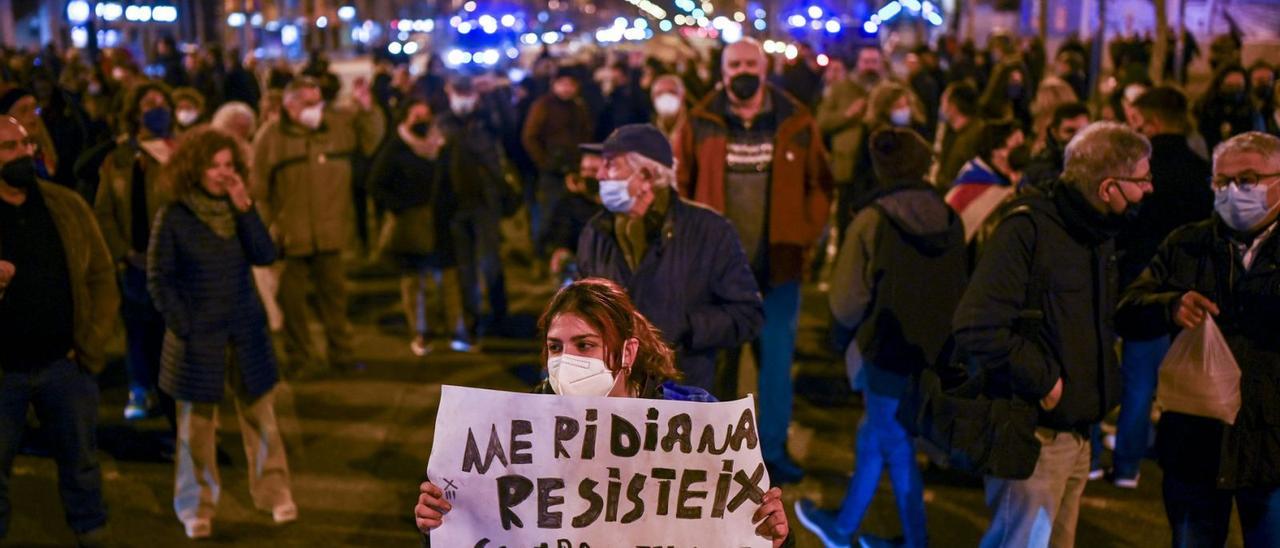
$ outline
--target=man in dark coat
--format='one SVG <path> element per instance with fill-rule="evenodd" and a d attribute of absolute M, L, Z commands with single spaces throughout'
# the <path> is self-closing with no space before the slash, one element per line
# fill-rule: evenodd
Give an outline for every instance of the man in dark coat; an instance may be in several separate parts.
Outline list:
<path fill-rule="evenodd" d="M 501 325 L 507 313 L 505 282 L 499 251 L 500 241 L 499 223 L 502 216 L 506 163 L 499 134 L 500 122 L 493 117 L 493 113 L 478 107 L 480 96 L 469 77 L 457 77 L 446 86 L 451 109 L 442 115 L 438 123 L 446 144 L 440 155 L 443 180 L 452 187 L 454 205 L 450 223 L 450 231 L 457 257 L 467 323 L 473 325 L 481 320 L 481 277 L 489 300 L 489 315 L 484 322 L 486 329 Z M 467 340 L 454 340 L 455 350 L 468 351 L 476 343 L 479 332 L 473 329 Z"/>
<path fill-rule="evenodd" d="M 670 144 L 657 128 L 648 124 L 619 127 L 604 144 L 605 164 L 601 171 L 601 197 L 606 210 L 595 217 L 583 232 L 577 248 L 581 277 L 604 277 L 624 287 L 641 312 L 660 329 L 666 342 L 676 350 L 678 368 L 687 384 L 710 390 L 715 378 L 716 352 L 740 346 L 758 335 L 763 319 L 761 295 L 732 224 L 715 212 L 680 198 L 674 187 L 676 183 Z"/>
<path fill-rule="evenodd" d="M 1144 202 L 1136 222 L 1117 236 L 1121 288 L 1127 287 L 1147 267 L 1159 246 L 1171 232 L 1182 225 L 1207 219 L 1212 214 L 1213 194 L 1206 182 L 1211 174 L 1209 163 L 1191 150 L 1186 139 L 1190 131 L 1187 100 L 1181 92 L 1169 85 L 1150 89 L 1133 102 L 1135 113 L 1130 121 L 1131 125 L 1150 139 L 1152 146 L 1151 168 L 1154 191 Z M 1150 437 L 1150 410 L 1157 383 L 1159 366 L 1169 347 L 1167 332 L 1147 339 L 1125 337 L 1122 353 L 1122 394 L 1113 461 L 1113 483 L 1122 488 L 1137 488 L 1139 463 L 1146 454 Z"/>
<path fill-rule="evenodd" d="M 9 474 L 21 444 L 29 408 L 33 408 L 48 434 L 56 440 L 54 456 L 59 470 L 59 489 L 67 522 L 83 545 L 101 545 L 107 520 L 100 467 L 94 454 L 99 392 L 94 376 L 105 367 L 105 348 L 114 331 L 120 299 L 111 254 L 88 205 L 75 192 L 38 179 L 27 132 L 14 118 L 4 116 L 0 118 L 0 350 L 0 467 L 0 543 L 7 534 L 10 518 L 8 494 Z"/>
<path fill-rule="evenodd" d="M 522 144 L 537 168 L 536 201 L 530 205 L 532 240 L 538 242 L 547 231 L 551 212 L 564 194 L 563 176 L 576 168 L 578 161 L 578 144 L 589 141 L 592 135 L 592 120 L 585 104 L 579 96 L 579 80 L 571 67 L 562 67 L 556 74 L 552 84 L 552 92 L 537 99 L 532 103 L 522 131 Z M 540 258 L 545 258 L 544 249 L 534 249 Z"/>
<path fill-rule="evenodd" d="M 1025 400 L 1042 408 L 1035 433 L 1042 446 L 1032 476 L 1023 480 L 986 476 L 986 498 L 995 515 L 981 546 L 1072 546 L 1081 498 L 1090 469 L 1089 429 L 1116 404 L 1120 384 L 1110 317 L 1117 300 L 1114 237 L 1135 207 L 1151 189 L 1149 167 L 1150 146 L 1146 138 L 1118 123 L 1095 123 L 1078 134 L 1067 147 L 1063 177 L 1047 193 L 1022 199 L 993 231 L 952 322 L 958 351 L 975 358 L 990 374 L 990 396 Z"/>
<path fill-rule="evenodd" d="M 1164 474 L 1163 495 L 1175 546 L 1224 546 L 1234 503 L 1239 514 L 1245 547 L 1276 546 L 1280 541 L 1280 520 L 1274 510 L 1280 502 L 1280 446 L 1280 337 L 1280 240 L 1274 236 L 1280 211 L 1280 138 L 1252 131 L 1223 142 L 1214 153 L 1213 186 L 1216 213 L 1211 219 L 1177 228 L 1161 246 L 1151 263 L 1125 293 L 1116 316 L 1117 327 L 1125 337 L 1148 338 L 1199 328 L 1211 315 L 1240 369 L 1239 392 L 1241 407 L 1233 423 L 1166 410 L 1159 423 L 1157 447 Z"/>

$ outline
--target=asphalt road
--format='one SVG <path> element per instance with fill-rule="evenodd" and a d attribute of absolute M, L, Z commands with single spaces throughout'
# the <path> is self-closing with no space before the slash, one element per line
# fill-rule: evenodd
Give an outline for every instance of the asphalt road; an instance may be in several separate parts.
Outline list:
<path fill-rule="evenodd" d="M 510 260 L 508 270 L 516 337 L 484 339 L 483 353 L 452 354 L 437 340 L 436 351 L 421 360 L 412 356 L 398 306 L 398 286 L 394 278 L 353 277 L 351 309 L 357 356 L 368 368 L 345 377 L 281 384 L 277 409 L 288 448 L 294 495 L 301 511 L 297 523 L 276 527 L 268 514 L 254 510 L 248 494 L 244 454 L 232 405 L 222 406 L 220 447 L 228 459 L 221 469 L 224 488 L 209 545 L 248 546 L 413 546 L 419 541 L 410 516 L 418 482 L 427 463 L 441 383 L 523 392 L 538 377 L 537 346 L 532 335 L 533 321 L 553 290 L 551 283 L 531 283 L 526 270 Z M 825 296 L 812 284 L 805 288 L 795 375 L 797 396 L 789 449 L 809 473 L 803 482 L 784 489 L 788 505 L 801 495 L 828 507 L 838 505 L 853 467 L 853 437 L 862 411 L 856 396 L 850 393 L 842 364 L 823 351 Z M 114 545 L 143 547 L 188 545 L 172 508 L 173 465 L 159 457 L 158 435 L 166 428 L 162 418 L 127 424 L 120 415 L 127 396 L 118 347 L 115 362 L 101 378 L 99 445 Z M 1149 461 L 1143 465 L 1141 486 L 1134 491 L 1119 490 L 1104 482 L 1091 482 L 1084 495 L 1078 537 L 1078 546 L 1169 546 L 1170 534 L 1159 495 L 1160 470 Z M 20 455 L 15 464 L 10 491 L 13 513 L 7 546 L 64 546 L 75 542 L 63 520 L 54 463 L 46 458 Z M 936 546 L 975 546 L 989 520 L 978 480 L 927 469 L 925 497 L 931 542 Z M 886 477 L 865 520 L 864 531 L 886 539 L 902 534 Z M 801 548 L 822 546 L 791 517 Z M 1232 546 L 1239 546 L 1238 526 L 1233 524 Z"/>

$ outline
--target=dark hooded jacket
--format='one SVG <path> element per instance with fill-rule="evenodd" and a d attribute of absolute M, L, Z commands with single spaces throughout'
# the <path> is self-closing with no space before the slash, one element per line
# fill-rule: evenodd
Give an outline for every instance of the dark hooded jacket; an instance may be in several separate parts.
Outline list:
<path fill-rule="evenodd" d="M 1095 210 L 1078 191 L 1062 182 L 1055 182 L 1046 193 L 1029 190 L 1027 195 L 1012 201 L 984 248 L 953 320 L 957 351 L 977 359 L 989 371 L 988 396 L 1002 398 L 1015 397 L 1034 403 L 1048 394 L 1060 378 L 1064 384 L 1059 404 L 1051 411 L 1042 411 L 1038 424 L 1057 430 L 1084 433 L 1118 403 L 1120 380 L 1112 317 L 1118 298 L 1118 272 L 1114 237 L 1124 222 Z"/>
<path fill-rule="evenodd" d="M 830 303 L 835 320 L 856 330 L 855 341 L 864 360 L 868 389 L 878 394 L 896 397 L 901 395 L 909 374 L 935 364 L 950 331 L 950 315 L 959 301 L 965 288 L 967 267 L 963 225 L 960 219 L 926 183 L 919 181 L 891 185 L 856 216 L 841 247 L 831 278 Z"/>

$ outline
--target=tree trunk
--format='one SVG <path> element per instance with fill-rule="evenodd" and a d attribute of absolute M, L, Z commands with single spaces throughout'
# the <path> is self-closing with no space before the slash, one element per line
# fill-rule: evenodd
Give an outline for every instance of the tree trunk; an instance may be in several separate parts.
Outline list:
<path fill-rule="evenodd" d="M 1168 21 L 1167 0 L 1152 0 L 1155 8 L 1156 29 L 1155 40 L 1152 51 L 1152 60 L 1150 77 L 1153 82 L 1162 83 L 1164 79 L 1167 58 L 1169 51 L 1169 44 L 1170 32 Z"/>

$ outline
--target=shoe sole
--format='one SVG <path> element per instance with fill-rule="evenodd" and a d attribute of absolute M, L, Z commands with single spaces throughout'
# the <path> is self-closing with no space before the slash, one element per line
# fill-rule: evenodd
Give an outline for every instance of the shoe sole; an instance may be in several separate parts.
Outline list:
<path fill-rule="evenodd" d="M 834 547 L 839 548 L 850 548 L 851 545 L 847 543 L 840 543 L 828 537 L 825 531 L 809 518 L 801 508 L 800 500 L 793 504 L 793 509 L 798 519 L 802 525 L 821 540 L 826 548 L 830 548 Z"/>
<path fill-rule="evenodd" d="M 1114 486 L 1118 488 L 1125 489 L 1136 489 L 1138 486 L 1138 479 L 1118 479 L 1113 482 Z"/>

